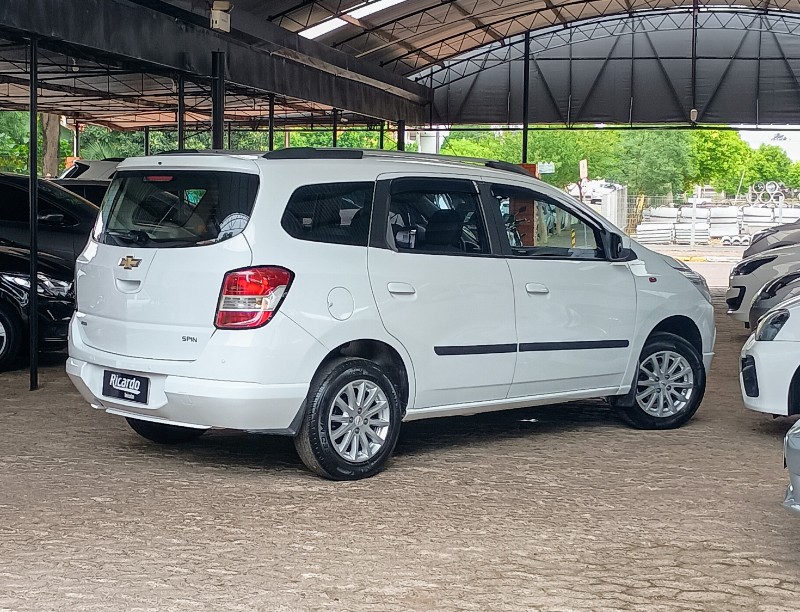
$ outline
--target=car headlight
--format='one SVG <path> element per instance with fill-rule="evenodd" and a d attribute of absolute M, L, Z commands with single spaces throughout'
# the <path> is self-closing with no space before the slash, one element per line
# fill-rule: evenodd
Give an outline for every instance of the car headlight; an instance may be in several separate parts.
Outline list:
<path fill-rule="evenodd" d="M 775 255 L 745 259 L 734 266 L 731 272 L 731 277 L 751 274 L 753 272 L 759 268 L 775 260 L 778 257 Z"/>
<path fill-rule="evenodd" d="M 704 277 L 689 267 L 688 265 L 681 261 L 670 257 L 665 257 L 672 268 L 678 271 L 692 283 L 710 304 L 712 301 L 710 291 L 706 281 Z"/>
<path fill-rule="evenodd" d="M 64 297 L 68 296 L 72 288 L 72 282 L 66 281 L 58 280 L 41 273 L 37 274 L 37 293 L 41 295 L 45 295 L 53 297 Z M 26 275 L 10 274 L 2 274 L 0 277 L 6 281 L 18 286 L 26 290 L 30 290 L 30 277 Z"/>
<path fill-rule="evenodd" d="M 785 309 L 777 309 L 768 313 L 762 317 L 758 323 L 755 335 L 756 341 L 773 341 L 779 332 L 788 320 L 790 315 L 789 311 Z"/>

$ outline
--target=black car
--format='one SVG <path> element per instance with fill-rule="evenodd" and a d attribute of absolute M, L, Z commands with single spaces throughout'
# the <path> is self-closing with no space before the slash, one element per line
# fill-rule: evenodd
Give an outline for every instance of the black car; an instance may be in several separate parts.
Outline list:
<path fill-rule="evenodd" d="M 0 241 L 0 371 L 4 371 L 15 363 L 28 345 L 28 332 L 30 275 L 29 270 L 30 252 L 27 248 Z M 40 252 L 38 259 L 38 275 L 37 284 L 38 302 L 39 348 L 46 351 L 61 350 L 67 343 L 69 321 L 74 310 L 73 267 L 70 261 Z"/>
<path fill-rule="evenodd" d="M 39 179 L 38 250 L 61 258 L 70 262 L 70 266 L 74 265 L 75 260 L 85 246 L 99 211 L 97 206 L 47 180 Z M 19 245 L 29 245 L 29 180 L 27 176 L 0 172 L 0 239 Z"/>

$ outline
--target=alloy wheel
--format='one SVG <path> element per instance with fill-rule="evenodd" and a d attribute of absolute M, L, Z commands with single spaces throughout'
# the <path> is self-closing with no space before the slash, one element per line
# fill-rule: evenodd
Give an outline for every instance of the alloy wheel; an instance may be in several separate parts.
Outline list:
<path fill-rule="evenodd" d="M 383 390 L 372 381 L 362 379 L 349 382 L 337 394 L 329 409 L 328 422 L 328 431 L 330 439 L 337 454 L 349 462 L 358 463 L 370 460 L 384 446 L 390 424 L 391 412 L 387 398 Z"/>
<path fill-rule="evenodd" d="M 648 356 L 639 366 L 639 374 L 636 390 L 636 401 L 639 407 L 648 414 L 662 418 L 674 416 L 687 407 L 695 390 L 694 375 L 691 365 L 681 354 L 673 351 L 659 351 Z"/>

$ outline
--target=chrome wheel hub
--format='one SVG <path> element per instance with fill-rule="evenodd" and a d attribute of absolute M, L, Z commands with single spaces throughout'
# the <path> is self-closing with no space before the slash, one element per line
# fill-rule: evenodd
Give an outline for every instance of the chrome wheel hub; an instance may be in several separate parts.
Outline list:
<path fill-rule="evenodd" d="M 683 356 L 673 351 L 660 351 L 650 355 L 640 365 L 635 398 L 639 407 L 650 415 L 663 418 L 673 416 L 685 409 L 688 405 L 694 393 L 694 378 L 691 366 Z"/>
<path fill-rule="evenodd" d="M 1 321 L 0 323 L 0 354 L 2 354 L 6 346 L 7 338 L 7 331 L 5 327 Z"/>
<path fill-rule="evenodd" d="M 374 382 L 367 380 L 356 380 L 345 385 L 337 394 L 329 409 L 328 422 L 328 430 L 329 436 L 338 455 L 350 462 L 357 463 L 368 461 L 382 448 L 386 440 L 391 418 L 389 404 L 384 391 Z"/>

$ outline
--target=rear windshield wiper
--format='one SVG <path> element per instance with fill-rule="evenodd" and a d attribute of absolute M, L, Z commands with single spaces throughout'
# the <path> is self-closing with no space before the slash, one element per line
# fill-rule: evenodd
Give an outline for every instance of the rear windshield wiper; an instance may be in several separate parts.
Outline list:
<path fill-rule="evenodd" d="M 151 240 L 150 236 L 143 230 L 126 230 L 122 231 L 116 230 L 106 230 L 103 237 L 110 236 L 116 239 L 120 239 L 135 244 L 145 244 Z"/>

